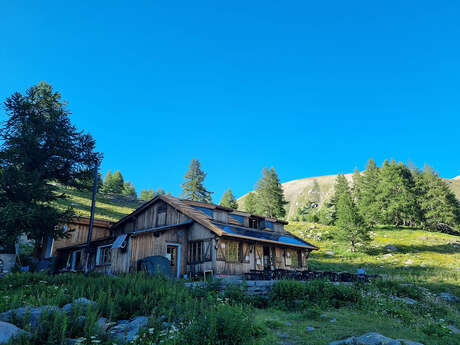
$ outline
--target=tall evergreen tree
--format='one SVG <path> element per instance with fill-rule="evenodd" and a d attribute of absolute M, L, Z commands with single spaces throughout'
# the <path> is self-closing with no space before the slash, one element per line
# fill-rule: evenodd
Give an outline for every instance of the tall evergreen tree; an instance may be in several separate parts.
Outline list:
<path fill-rule="evenodd" d="M 128 181 L 124 183 L 122 193 L 124 195 L 129 196 L 133 198 L 137 198 L 137 194 L 136 190 L 134 186 L 131 182 Z"/>
<path fill-rule="evenodd" d="M 422 225 L 426 228 L 433 230 L 447 231 L 450 232 L 460 225 L 460 206 L 458 201 L 445 181 L 430 167 L 426 165 L 422 172 L 415 172 L 415 177 L 418 203 L 423 216 Z"/>
<path fill-rule="evenodd" d="M 257 197 L 255 192 L 250 192 L 244 199 L 243 206 L 243 210 L 251 214 L 256 214 L 257 212 L 258 207 L 257 204 Z"/>
<path fill-rule="evenodd" d="M 55 202 L 59 199 L 65 199 L 66 195 L 57 192 L 55 183 L 80 189 L 89 187 L 87 183 L 93 175 L 95 165 L 102 161 L 102 156 L 94 151 L 96 141 L 88 134 L 81 133 L 70 121 L 70 112 L 60 94 L 54 90 L 50 84 L 42 82 L 26 90 L 25 94 L 16 92 L 4 102 L 7 118 L 0 129 L 1 148 L 0 153 L 0 243 L 10 245 L 15 241 L 20 234 L 25 234 L 31 239 L 35 240 L 35 254 L 39 253 L 49 237 L 58 238 L 66 235 L 65 231 L 57 225 L 67 223 L 74 214 L 72 209 L 61 210 L 55 207 Z"/>
<path fill-rule="evenodd" d="M 112 193 L 113 188 L 112 175 L 113 177 L 111 170 L 108 170 L 104 178 L 103 182 L 103 186 L 101 190 L 104 193 Z"/>
<path fill-rule="evenodd" d="M 380 181 L 380 170 L 377 166 L 374 160 L 370 158 L 367 164 L 366 169 L 362 176 L 358 180 L 359 186 L 354 194 L 358 209 L 365 222 L 372 227 L 376 225 L 379 219 L 381 211 L 377 202 L 377 194 Z"/>
<path fill-rule="evenodd" d="M 417 204 L 415 192 L 415 184 L 412 173 L 403 163 L 398 164 L 393 159 L 391 162 L 385 161 L 380 174 L 381 179 L 376 190 L 376 204 L 380 210 L 379 221 L 384 224 L 401 225 L 415 225 L 420 219 L 420 210 Z"/>
<path fill-rule="evenodd" d="M 278 176 L 274 168 L 269 169 L 265 167 L 262 172 L 262 176 L 259 180 L 256 186 L 256 194 L 258 201 L 258 213 L 270 217 L 281 218 L 285 217 L 286 213 L 285 206 L 287 203 L 284 197 L 283 190 Z"/>
<path fill-rule="evenodd" d="M 113 175 L 111 180 L 112 186 L 112 193 L 119 194 L 120 194 L 123 192 L 124 184 L 124 179 L 120 171 L 121 170 L 116 170 Z"/>
<path fill-rule="evenodd" d="M 187 172 L 185 176 L 185 181 L 181 184 L 182 190 L 182 197 L 190 200 L 204 202 L 212 202 L 211 193 L 205 187 L 203 183 L 207 175 L 201 168 L 201 162 L 197 159 L 192 159 Z"/>
<path fill-rule="evenodd" d="M 158 188 L 156 192 L 157 195 L 165 195 L 165 192 L 163 188 Z"/>
<path fill-rule="evenodd" d="M 223 195 L 221 199 L 220 204 L 222 206 L 228 207 L 234 209 L 238 209 L 238 204 L 230 188 L 223 194 Z"/>
<path fill-rule="evenodd" d="M 340 191 L 337 195 L 338 198 L 336 206 L 336 217 L 337 215 L 336 223 L 338 231 L 337 232 L 337 237 L 350 243 L 352 251 L 355 251 L 358 244 L 365 245 L 370 241 L 369 230 L 359 213 L 353 201 L 350 190 L 348 188 L 348 184 L 346 180 L 339 182 L 347 184 L 347 189 Z"/>
<path fill-rule="evenodd" d="M 358 200 L 362 198 L 363 188 L 363 178 L 358 169 L 356 167 L 355 169 L 352 178 L 353 183 L 352 185 L 351 192 L 353 200 L 357 204 Z"/>

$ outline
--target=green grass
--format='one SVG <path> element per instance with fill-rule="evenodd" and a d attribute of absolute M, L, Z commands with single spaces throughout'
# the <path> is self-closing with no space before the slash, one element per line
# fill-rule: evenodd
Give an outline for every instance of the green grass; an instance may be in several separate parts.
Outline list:
<path fill-rule="evenodd" d="M 144 201 L 126 196 L 122 195 L 115 195 L 98 193 L 96 199 L 95 218 L 103 219 L 113 221 L 117 221 L 126 215 L 131 213 L 135 209 L 144 203 Z M 91 199 L 92 196 L 91 191 L 81 191 L 71 188 L 60 188 L 58 192 L 67 194 L 69 199 L 59 200 L 57 203 L 58 207 L 62 209 L 71 206 L 78 215 L 90 217 Z"/>
<path fill-rule="evenodd" d="M 354 273 L 359 266 L 364 267 L 369 273 L 386 275 L 390 279 L 402 282 L 420 284 L 436 291 L 449 291 L 460 296 L 460 236 L 407 228 L 378 227 L 372 233 L 373 239 L 368 249 L 355 252 L 350 251 L 348 244 L 334 240 L 333 236 L 335 228 L 331 226 L 325 226 L 316 224 L 297 222 L 292 222 L 287 226 L 288 230 L 320 247 L 322 249 L 312 253 L 309 262 L 313 270 L 349 271 Z M 395 245 L 399 251 L 391 253 L 384 250 L 386 245 Z"/>

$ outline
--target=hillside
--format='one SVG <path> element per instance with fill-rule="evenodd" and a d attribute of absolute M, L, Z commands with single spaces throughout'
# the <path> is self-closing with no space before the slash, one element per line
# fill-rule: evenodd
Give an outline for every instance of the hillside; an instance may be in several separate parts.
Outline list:
<path fill-rule="evenodd" d="M 141 205 L 144 201 L 121 195 L 115 195 L 97 194 L 96 201 L 95 218 L 103 219 L 113 221 L 117 221 Z M 72 206 L 77 214 L 81 216 L 90 216 L 92 194 L 91 191 L 80 191 L 69 188 L 60 188 L 59 191 L 69 196 L 69 199 L 65 200 L 60 200 L 57 205 L 61 208 Z"/>
<path fill-rule="evenodd" d="M 311 177 L 289 181 L 282 184 L 286 200 L 289 202 L 287 215 L 287 219 L 290 219 L 294 214 L 299 205 L 303 205 L 306 199 L 318 201 L 320 208 L 323 203 L 331 197 L 337 175 L 326 175 L 328 176 Z M 460 175 L 452 179 L 445 179 L 456 196 L 459 201 L 460 199 Z M 238 202 L 241 208 L 247 194 L 239 198 Z M 344 174 L 348 181 L 352 182 L 352 174 Z"/>

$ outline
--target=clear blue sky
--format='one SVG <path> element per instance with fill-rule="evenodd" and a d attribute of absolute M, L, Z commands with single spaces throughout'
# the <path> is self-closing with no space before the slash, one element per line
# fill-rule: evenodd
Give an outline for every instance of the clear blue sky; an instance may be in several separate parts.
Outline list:
<path fill-rule="evenodd" d="M 137 189 L 161 187 L 177 195 L 191 157 L 199 158 L 207 174 L 206 185 L 214 193 L 214 200 L 219 201 L 223 191 L 230 186 L 238 197 L 251 189 L 265 166 L 274 166 L 283 181 L 362 169 L 370 156 L 380 164 L 386 157 L 423 166 L 428 162 L 444 177 L 460 176 L 460 3 L 456 1 L 419 1 L 233 1 L 229 2 L 171 1 L 28 1 L 2 1 L 0 8 L 0 99 L 4 99 L 15 91 L 21 91 L 42 80 L 52 83 L 68 102 L 76 125 L 92 134 L 97 139 L 97 147 L 105 156 L 101 171 L 120 169 L 126 179 L 132 181 Z"/>

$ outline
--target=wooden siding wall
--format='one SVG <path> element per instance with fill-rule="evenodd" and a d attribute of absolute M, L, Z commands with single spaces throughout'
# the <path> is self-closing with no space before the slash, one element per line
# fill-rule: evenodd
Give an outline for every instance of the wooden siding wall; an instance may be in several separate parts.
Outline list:
<path fill-rule="evenodd" d="M 57 252 L 56 251 L 60 248 L 82 244 L 87 242 L 87 240 L 89 229 L 89 225 L 85 224 L 70 224 L 68 226 L 69 230 L 74 229 L 74 231 L 68 233 L 71 237 L 54 240 L 52 250 L 51 256 L 56 256 Z M 92 241 L 108 237 L 110 236 L 110 231 L 108 227 L 103 227 L 94 225 L 92 235 Z"/>

